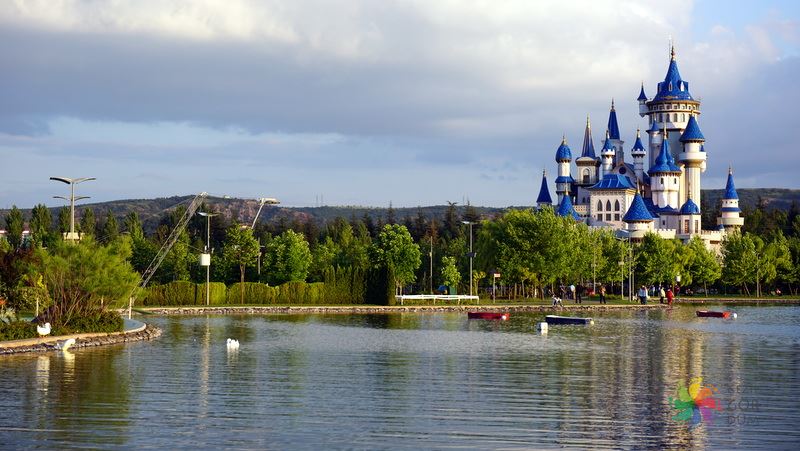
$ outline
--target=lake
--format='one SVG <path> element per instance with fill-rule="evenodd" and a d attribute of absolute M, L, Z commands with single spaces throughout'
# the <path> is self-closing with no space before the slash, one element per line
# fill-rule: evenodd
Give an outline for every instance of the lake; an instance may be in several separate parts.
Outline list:
<path fill-rule="evenodd" d="M 800 441 L 800 307 L 738 307 L 737 319 L 696 318 L 692 307 L 653 311 L 593 312 L 594 326 L 551 326 L 548 335 L 537 335 L 535 325 L 545 317 L 540 314 L 513 314 L 507 322 L 470 320 L 458 313 L 369 315 L 149 316 L 140 318 L 164 329 L 159 340 L 60 353 L 0 356 L 0 448 L 100 448 L 379 449 L 480 448 L 484 449 L 599 448 L 795 449 Z M 687 384 L 698 376 L 722 409 L 696 423 L 672 418 L 680 412 L 670 402 L 681 383 Z M 239 352 L 227 352 L 225 341 L 230 337 L 240 340 Z"/>

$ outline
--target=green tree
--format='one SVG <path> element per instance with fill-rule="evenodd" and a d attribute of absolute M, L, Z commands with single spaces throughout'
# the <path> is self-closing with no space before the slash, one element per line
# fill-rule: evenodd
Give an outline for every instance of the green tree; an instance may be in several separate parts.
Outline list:
<path fill-rule="evenodd" d="M 117 239 L 119 235 L 119 231 L 116 219 L 114 215 L 111 210 L 108 210 L 105 219 L 102 224 L 100 234 L 98 238 L 101 243 L 109 243 Z"/>
<path fill-rule="evenodd" d="M 310 269 L 310 273 L 312 278 L 317 281 L 322 281 L 329 270 L 334 267 L 334 262 L 338 253 L 341 252 L 339 248 L 330 236 L 327 236 L 324 240 L 319 242 L 314 248 L 312 252 L 312 263 Z"/>
<path fill-rule="evenodd" d="M 264 262 L 267 269 L 267 277 L 271 284 L 280 284 L 291 281 L 302 281 L 306 279 L 311 264 L 312 258 L 308 243 L 302 234 L 287 229 L 285 232 L 269 241 L 265 248 Z"/>
<path fill-rule="evenodd" d="M 131 237 L 135 239 L 142 238 L 144 237 L 144 234 L 141 222 L 138 215 L 135 211 L 131 211 L 124 219 L 124 227 Z"/>
<path fill-rule="evenodd" d="M 450 287 L 457 287 L 461 280 L 461 275 L 456 266 L 456 259 L 453 257 L 449 257 L 447 256 L 442 258 L 441 273 L 442 283 Z"/>
<path fill-rule="evenodd" d="M 757 270 L 757 255 L 756 244 L 750 234 L 737 233 L 728 234 L 723 241 L 722 250 L 723 261 L 722 280 L 727 284 L 741 287 L 743 291 L 749 294 L 749 290 L 747 284 L 755 281 Z"/>
<path fill-rule="evenodd" d="M 253 236 L 252 229 L 243 227 L 237 224 L 233 224 L 227 231 L 226 238 L 223 249 L 223 258 L 229 262 L 239 267 L 241 292 L 241 303 L 244 304 L 244 289 L 245 273 L 248 266 L 252 266 L 257 260 L 260 251 L 258 242 Z"/>
<path fill-rule="evenodd" d="M 96 218 L 93 210 L 90 206 L 83 211 L 80 222 L 80 230 L 82 234 L 87 235 L 94 235 L 96 228 Z"/>
<path fill-rule="evenodd" d="M 372 261 L 375 268 L 387 267 L 392 270 L 399 289 L 405 284 L 413 282 L 416 276 L 415 272 L 421 263 L 421 253 L 418 245 L 414 243 L 408 230 L 405 226 L 396 224 L 386 224 L 376 238 L 375 242 L 371 249 Z"/>
<path fill-rule="evenodd" d="M 6 226 L 6 238 L 13 249 L 19 249 L 22 243 L 22 236 L 24 224 L 22 213 L 14 204 L 5 218 Z"/>
<path fill-rule="evenodd" d="M 48 246 L 52 240 L 51 239 L 51 227 L 52 217 L 49 209 L 43 204 L 38 204 L 31 210 L 31 219 L 29 224 L 31 235 L 31 239 L 36 246 Z"/>
<path fill-rule="evenodd" d="M 58 232 L 62 234 L 66 233 L 70 231 L 71 212 L 69 207 L 63 207 L 59 209 L 58 220 Z"/>
<path fill-rule="evenodd" d="M 124 299 L 139 280 L 139 276 L 133 270 L 127 260 L 130 254 L 130 247 L 128 241 L 120 241 L 108 246 L 100 246 L 90 236 L 75 244 L 62 242 L 56 243 L 51 249 L 37 251 L 40 263 L 35 271 L 42 276 L 53 304 L 46 319 L 55 326 L 69 324 L 73 319 L 98 316 L 109 303 Z"/>
<path fill-rule="evenodd" d="M 720 263 L 715 253 L 707 248 L 705 244 L 699 236 L 694 236 L 687 245 L 691 250 L 691 258 L 686 266 L 686 273 L 690 275 L 691 279 L 694 283 L 703 284 L 705 293 L 708 293 L 707 285 L 715 283 L 721 276 L 722 272 Z"/>

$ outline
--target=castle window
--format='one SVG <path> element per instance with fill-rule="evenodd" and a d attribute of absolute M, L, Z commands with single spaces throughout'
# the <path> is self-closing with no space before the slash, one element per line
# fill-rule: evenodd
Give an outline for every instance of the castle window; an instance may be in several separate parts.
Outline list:
<path fill-rule="evenodd" d="M 684 220 L 684 233 L 689 233 L 689 225 L 690 221 L 688 220 Z"/>
<path fill-rule="evenodd" d="M 618 200 L 616 201 L 615 202 L 614 211 L 620 211 L 620 204 Z"/>
<path fill-rule="evenodd" d="M 598 200 L 597 207 L 597 211 L 602 211 L 602 202 Z"/>
<path fill-rule="evenodd" d="M 621 214 L 618 213 L 614 214 L 614 219 L 615 221 L 619 221 L 620 219 L 620 215 Z"/>
<path fill-rule="evenodd" d="M 695 220 L 695 231 L 698 231 L 700 229 L 699 224 L 699 220 Z"/>
<path fill-rule="evenodd" d="M 600 214 L 597 214 L 597 221 L 602 221 L 602 216 L 604 215 Z"/>
<path fill-rule="evenodd" d="M 606 211 L 611 211 L 611 205 L 610 200 L 607 200 L 606 205 Z"/>
<path fill-rule="evenodd" d="M 674 185 L 677 185 L 678 183 L 678 179 L 676 178 L 674 178 Z"/>
<path fill-rule="evenodd" d="M 589 169 L 584 169 L 583 174 L 583 183 L 589 183 L 590 181 Z"/>
<path fill-rule="evenodd" d="M 661 185 L 665 184 L 664 183 L 664 178 L 662 177 L 661 176 L 660 181 Z"/>
<path fill-rule="evenodd" d="M 659 113 L 658 117 L 658 121 L 661 122 L 663 121 L 663 114 L 661 113 Z"/>
<path fill-rule="evenodd" d="M 611 221 L 611 219 L 612 215 L 609 213 L 607 213 L 606 216 L 606 221 Z"/>
<path fill-rule="evenodd" d="M 685 121 L 685 114 L 683 113 L 681 113 L 681 120 L 682 122 Z"/>

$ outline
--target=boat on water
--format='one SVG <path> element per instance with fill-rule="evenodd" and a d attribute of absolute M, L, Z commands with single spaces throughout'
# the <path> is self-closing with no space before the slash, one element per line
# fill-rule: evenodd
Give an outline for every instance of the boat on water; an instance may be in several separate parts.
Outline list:
<path fill-rule="evenodd" d="M 699 310 L 695 312 L 697 317 L 712 317 L 728 319 L 732 317 L 736 319 L 736 314 L 732 312 L 728 311 L 717 311 Z"/>
<path fill-rule="evenodd" d="M 558 324 L 581 325 L 590 325 L 594 323 L 593 318 L 573 317 L 569 317 L 553 315 L 546 315 L 546 322 L 549 324 Z"/>
<path fill-rule="evenodd" d="M 505 312 L 468 312 L 468 318 L 471 319 L 497 320 L 502 320 L 504 321 L 509 319 L 511 313 Z"/>

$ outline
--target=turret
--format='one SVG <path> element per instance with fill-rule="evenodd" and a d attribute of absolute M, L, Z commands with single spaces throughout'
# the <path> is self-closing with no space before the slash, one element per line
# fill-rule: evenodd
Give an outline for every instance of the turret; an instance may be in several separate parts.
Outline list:
<path fill-rule="evenodd" d="M 644 91 L 644 85 L 642 81 L 640 93 L 637 99 L 639 104 L 639 111 L 640 117 L 644 117 L 647 113 L 648 109 L 646 104 L 648 99 Z"/>
<path fill-rule="evenodd" d="M 644 179 L 644 163 L 646 155 L 646 151 L 641 140 L 640 134 L 640 130 L 637 129 L 636 140 L 632 149 L 631 150 L 631 154 L 633 159 L 634 165 L 634 170 L 637 180 L 640 184 Z"/>
<path fill-rule="evenodd" d="M 546 206 L 552 206 L 552 199 L 549 192 L 549 187 L 548 187 L 546 170 L 543 170 L 542 180 L 539 194 L 537 198 L 537 205 L 540 209 Z"/>
<path fill-rule="evenodd" d="M 603 176 L 612 172 L 613 168 L 613 161 L 616 154 L 613 146 L 609 131 L 607 131 L 606 136 L 603 147 L 601 151 L 601 171 Z"/>
<path fill-rule="evenodd" d="M 680 141 L 683 146 L 683 151 L 679 155 L 679 161 L 685 167 L 684 191 L 686 199 L 700 199 L 701 185 L 701 181 L 700 174 L 705 171 L 707 155 L 703 148 L 704 137 L 694 116 L 690 116 L 687 125 L 680 138 Z"/>
<path fill-rule="evenodd" d="M 555 159 L 558 164 L 558 176 L 555 181 L 556 185 L 556 192 L 558 196 L 558 201 L 560 204 L 563 197 L 569 195 L 574 180 L 570 173 L 570 165 L 572 158 L 571 151 L 566 142 L 566 138 L 562 136 L 562 141 L 557 150 Z"/>
<path fill-rule="evenodd" d="M 561 200 L 558 208 L 556 214 L 563 217 L 571 217 L 577 221 L 581 221 L 581 218 L 574 209 L 570 196 L 563 196 Z"/>
<path fill-rule="evenodd" d="M 641 195 L 637 192 L 634 197 L 628 210 L 622 219 L 627 225 L 626 229 L 629 233 L 629 238 L 642 238 L 648 232 L 653 230 L 653 222 L 655 218 L 647 208 Z"/>
<path fill-rule="evenodd" d="M 576 159 L 578 185 L 583 186 L 590 186 L 597 183 L 597 168 L 599 164 L 598 159 L 595 154 L 589 117 L 587 117 L 581 156 Z"/>
<path fill-rule="evenodd" d="M 670 151 L 668 136 L 664 130 L 665 137 L 661 142 L 661 148 L 655 163 L 648 172 L 651 182 L 651 191 L 653 203 L 660 208 L 670 206 L 676 209 L 679 204 L 679 181 L 681 174 L 681 170 L 675 163 Z"/>
<path fill-rule="evenodd" d="M 679 213 L 678 234 L 689 235 L 695 235 L 700 233 L 701 229 L 700 223 L 701 215 L 700 209 L 694 201 L 690 197 L 681 207 Z"/>
<path fill-rule="evenodd" d="M 611 144 L 614 149 L 615 153 L 613 161 L 613 167 L 624 163 L 624 158 L 623 147 L 624 141 L 621 140 L 617 118 L 613 98 L 609 115 L 608 125 L 607 129 L 611 140 Z"/>
<path fill-rule="evenodd" d="M 721 202 L 720 215 L 717 219 L 717 224 L 723 227 L 726 231 L 738 228 L 742 226 L 745 220 L 740 215 L 741 211 L 739 205 L 738 194 L 735 187 L 732 174 L 732 168 L 729 168 L 728 177 L 725 192 Z"/>

